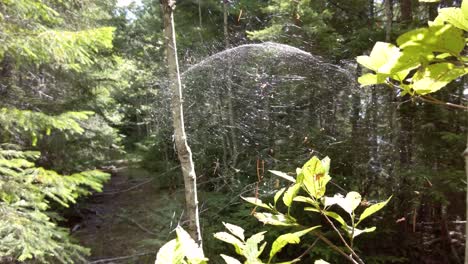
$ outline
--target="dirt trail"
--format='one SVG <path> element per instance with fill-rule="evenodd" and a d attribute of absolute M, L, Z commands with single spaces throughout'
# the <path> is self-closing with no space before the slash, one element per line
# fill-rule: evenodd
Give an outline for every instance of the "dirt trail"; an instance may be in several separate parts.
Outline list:
<path fill-rule="evenodd" d="M 90 263 L 154 263 L 156 252 L 159 247 L 171 237 L 170 230 L 176 226 L 181 212 L 183 198 L 180 192 L 173 192 L 166 189 L 160 189 L 156 182 L 155 176 L 142 169 L 132 168 L 123 168 L 116 171 L 109 182 L 104 186 L 104 192 L 93 195 L 84 202 L 77 205 L 75 210 L 80 217 L 80 221 L 73 225 L 73 237 L 79 240 L 82 245 L 91 249 Z"/>

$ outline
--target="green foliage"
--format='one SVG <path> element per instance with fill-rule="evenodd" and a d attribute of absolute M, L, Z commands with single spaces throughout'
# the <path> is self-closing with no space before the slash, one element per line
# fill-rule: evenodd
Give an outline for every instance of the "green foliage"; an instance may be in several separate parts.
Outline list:
<path fill-rule="evenodd" d="M 357 229 L 358 225 L 365 219 L 379 211 L 389 202 L 390 198 L 385 201 L 374 204 L 364 210 L 360 217 L 355 214 L 356 210 L 361 204 L 361 195 L 356 192 L 350 192 L 344 197 L 339 194 L 332 197 L 325 196 L 326 186 L 331 179 L 329 174 L 330 164 L 330 159 L 327 157 L 321 160 L 314 156 L 301 168 L 296 171 L 296 178 L 279 171 L 271 171 L 276 175 L 293 183 L 291 187 L 278 190 L 274 196 L 274 204 L 264 202 L 256 197 L 242 198 L 260 209 L 270 212 L 255 212 L 254 215 L 259 221 L 269 225 L 296 228 L 301 230 L 282 234 L 275 239 L 269 252 L 267 262 L 262 262 L 261 257 L 267 245 L 264 241 L 266 231 L 259 232 L 248 238 L 245 237 L 245 230 L 239 226 L 227 223 L 223 223 L 228 232 L 216 232 L 214 237 L 233 246 L 236 253 L 244 257 L 246 264 L 274 263 L 275 257 L 287 244 L 299 244 L 302 236 L 311 233 L 330 243 L 318 230 L 320 225 L 308 227 L 295 219 L 290 213 L 295 202 L 306 203 L 311 207 L 305 207 L 304 211 L 316 212 L 324 216 L 340 237 L 341 233 L 330 219 L 337 221 L 348 238 L 349 242 L 343 241 L 346 247 L 345 251 L 350 250 L 346 253 L 334 245 L 333 250 L 339 250 L 341 254 L 352 254 L 352 258 L 358 257 L 352 249 L 354 238 L 361 234 L 375 231 L 376 227 Z M 187 256 L 188 263 L 200 263 L 198 262 L 191 262 L 187 251 L 182 250 L 180 229 L 178 226 L 178 239 L 170 241 L 160 249 L 155 263 L 171 263 L 175 264 L 186 263 L 182 259 Z M 347 213 L 351 223 L 347 223 L 341 215 L 329 209 L 334 205 L 338 205 Z M 220 254 L 227 264 L 236 264 L 241 262 L 230 255 Z M 288 208 L 287 213 L 281 213 L 276 204 L 283 195 L 283 203 Z M 185 247 L 185 250 L 198 249 L 198 246 L 188 236 L 184 241 L 192 241 L 189 246 Z M 293 263 L 298 262 L 302 259 L 297 258 L 283 263 Z M 328 263 L 322 260 L 318 260 L 314 263 Z M 305 193 L 309 196 L 300 196 L 301 192 Z M 183 232 L 184 238 L 187 233 Z"/>
<path fill-rule="evenodd" d="M 202 250 L 197 244 L 190 236 L 182 227 L 179 226 L 176 228 L 177 238 L 172 240 L 167 243 L 158 251 L 155 264 L 181 263 L 190 264 L 203 264 L 207 263 L 208 259 L 204 257 L 204 254 Z"/>
<path fill-rule="evenodd" d="M 19 146 L 12 144 L 1 144 L 0 149 L 0 210 L 3 216 L 0 220 L 0 258 L 12 258 L 21 261 L 29 259 L 35 259 L 45 263 L 68 263 L 80 261 L 84 262 L 83 255 L 88 254 L 88 250 L 73 243 L 68 236 L 68 230 L 57 227 L 53 220 L 52 215 L 48 210 L 53 202 L 62 206 L 66 207 L 75 202 L 79 196 L 88 195 L 93 191 L 101 191 L 103 182 L 109 179 L 109 174 L 94 170 L 67 175 L 61 175 L 55 171 L 36 166 L 35 161 L 40 158 L 40 153 L 36 151 L 23 151 Z M 6 108 L 0 110 L 0 121 L 4 130 L 14 134 L 31 134 L 33 146 L 44 132 L 48 136 L 55 130 L 71 135 L 84 133 L 84 129 L 77 123 L 89 118 L 92 112 L 69 112 L 56 116 L 49 116 L 42 113 Z"/>
<path fill-rule="evenodd" d="M 398 47 L 388 43 L 377 42 L 369 56 L 360 56 L 356 59 L 361 65 L 373 71 L 376 74 L 366 73 L 357 80 L 364 86 L 385 83 L 402 90 L 402 94 L 419 95 L 424 95 L 438 91 L 454 80 L 468 73 L 467 58 L 461 54 L 467 42 L 463 35 L 468 29 L 468 15 L 465 11 L 467 4 L 465 0 L 460 8 L 444 8 L 440 10 L 439 15 L 434 21 L 429 23 L 429 27 L 416 29 L 401 35 L 397 40 Z"/>
<path fill-rule="evenodd" d="M 64 22 L 59 12 L 56 11 L 53 6 L 42 1 L 30 0 L 21 0 L 17 1 L 3 1 L 0 4 L 1 9 L 0 24 L 3 30 L 0 40 L 2 44 L 0 48 L 0 60 L 3 60 L 4 56 L 7 55 L 14 59 L 17 66 L 29 63 L 37 64 L 44 63 L 56 64 L 58 66 L 63 66 L 70 69 L 81 70 L 81 66 L 93 64 L 94 60 L 93 58 L 95 53 L 108 50 L 112 48 L 112 39 L 114 28 L 106 27 L 88 29 L 72 31 L 55 28 Z"/>
<path fill-rule="evenodd" d="M 82 259 L 82 255 L 89 253 L 86 249 L 71 242 L 66 229 L 58 228 L 51 218 L 48 211 L 52 201 L 66 207 L 71 203 L 75 203 L 78 196 L 90 194 L 92 190 L 101 192 L 103 182 L 109 179 L 109 174 L 98 171 L 88 171 L 65 176 L 50 170 L 35 166 L 34 162 L 39 156 L 39 152 L 23 151 L 10 145 L 1 145 L 0 150 L 0 210 L 2 214 L 0 221 L 0 258 L 10 257 L 22 261 L 33 258 L 45 263 L 58 261 L 62 263 L 70 263 Z"/>

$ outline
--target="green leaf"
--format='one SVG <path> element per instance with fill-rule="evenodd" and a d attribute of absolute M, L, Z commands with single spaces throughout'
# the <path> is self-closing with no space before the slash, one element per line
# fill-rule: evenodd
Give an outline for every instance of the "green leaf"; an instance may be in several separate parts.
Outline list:
<path fill-rule="evenodd" d="M 226 232 L 219 232 L 212 235 L 214 236 L 214 237 L 220 240 L 230 244 L 234 246 L 236 253 L 240 255 L 243 255 L 244 247 L 244 243 L 234 236 Z"/>
<path fill-rule="evenodd" d="M 385 75 L 379 74 L 374 74 L 368 73 L 363 75 L 358 78 L 358 82 L 362 85 L 360 86 L 365 86 L 379 84 L 385 83 L 386 77 Z"/>
<path fill-rule="evenodd" d="M 353 238 L 354 238 L 364 233 L 368 233 L 373 232 L 376 230 L 376 227 L 373 227 L 362 229 L 363 230 L 355 228 L 353 232 L 351 227 L 348 227 L 348 233 L 351 234 L 352 232 Z"/>
<path fill-rule="evenodd" d="M 223 254 L 221 254 L 221 256 L 226 263 L 227 264 L 241 264 L 241 262 L 234 258 Z"/>
<path fill-rule="evenodd" d="M 318 199 L 322 197 L 325 193 L 327 183 L 332 179 L 328 174 L 327 166 L 329 168 L 329 161 L 326 160 L 322 162 L 315 156 L 303 165 L 301 172 L 304 176 L 302 183 L 305 189 L 313 198 Z"/>
<path fill-rule="evenodd" d="M 443 8 L 439 10 L 439 14 L 435 21 L 436 24 L 439 24 L 443 22 L 447 22 L 458 28 L 463 30 L 468 31 L 468 21 L 466 17 L 464 15 L 462 9 L 458 8 L 450 7 L 452 8 Z"/>
<path fill-rule="evenodd" d="M 278 226 L 296 226 L 298 225 L 295 220 L 295 219 L 289 216 L 287 216 L 283 214 L 274 214 L 276 215 L 269 213 L 254 213 L 254 217 L 256 217 L 259 221 L 264 223 L 265 224 L 273 225 Z"/>
<path fill-rule="evenodd" d="M 363 66 L 376 72 L 378 72 L 379 68 L 381 67 L 396 57 L 399 53 L 399 49 L 394 45 L 389 43 L 381 42 L 377 42 L 374 46 L 369 56 L 357 56 L 357 62 Z"/>
<path fill-rule="evenodd" d="M 252 204 L 265 209 L 272 210 L 274 209 L 271 206 L 264 203 L 259 198 L 253 197 L 240 197 L 244 200 Z"/>
<path fill-rule="evenodd" d="M 461 5 L 461 9 L 465 19 L 468 19 L 468 2 L 467 0 L 463 0 Z"/>
<path fill-rule="evenodd" d="M 155 264 L 183 263 L 182 262 L 182 261 L 184 257 L 184 253 L 176 239 L 173 239 L 161 247 L 158 252 L 156 258 Z"/>
<path fill-rule="evenodd" d="M 435 92 L 444 87 L 449 83 L 454 80 L 464 75 L 468 72 L 468 68 L 458 67 L 451 63 L 438 63 L 436 64 L 432 64 L 427 67 L 420 69 L 413 77 L 413 88 L 416 93 L 422 95 Z"/>
<path fill-rule="evenodd" d="M 359 223 L 371 215 L 382 209 L 390 200 L 392 197 L 391 195 L 387 200 L 379 203 L 374 204 L 364 210 L 360 217 L 358 222 L 356 225 L 356 226 L 360 224 Z"/>
<path fill-rule="evenodd" d="M 279 252 L 288 244 L 298 244 L 300 241 L 300 237 L 315 229 L 319 228 L 321 226 L 315 226 L 310 228 L 300 231 L 294 233 L 290 233 L 284 234 L 280 236 L 273 242 L 272 247 L 270 251 L 270 254 L 269 263 L 273 257 Z"/>
<path fill-rule="evenodd" d="M 245 237 L 244 236 L 244 229 L 238 226 L 231 224 L 223 222 L 223 224 L 230 232 L 241 240 L 244 241 Z"/>
<path fill-rule="evenodd" d="M 291 206 L 293 200 L 299 191 L 301 187 L 301 184 L 298 183 L 288 188 L 283 197 L 283 201 L 286 206 L 289 207 Z"/>
<path fill-rule="evenodd" d="M 425 52 L 439 52 L 450 53 L 454 55 L 458 55 L 463 50 L 465 43 L 463 36 L 463 32 L 459 29 L 449 24 L 445 25 L 435 25 L 428 28 L 421 28 L 410 31 L 400 36 L 397 40 L 399 47 L 404 50 L 410 46 Z"/>
<path fill-rule="evenodd" d="M 247 261 L 246 263 L 258 264 L 262 263 L 258 258 L 263 251 L 267 243 L 263 243 L 259 249 L 258 244 L 264 240 L 264 234 L 267 232 L 260 232 L 256 234 L 255 234 L 248 239 L 247 239 L 244 250 L 244 254 L 242 254 L 246 257 Z"/>
<path fill-rule="evenodd" d="M 286 190 L 286 188 L 282 188 L 276 192 L 274 198 L 274 205 L 276 209 L 277 200 L 278 201 L 281 196 Z"/>
<path fill-rule="evenodd" d="M 180 243 L 183 253 L 184 251 L 185 256 L 189 262 L 189 263 L 193 264 L 197 264 L 206 263 L 207 259 L 206 257 L 205 259 L 204 253 L 202 249 L 180 225 L 176 229 L 178 243 Z"/>
<path fill-rule="evenodd" d="M 280 171 L 270 170 L 268 171 L 272 173 L 273 173 L 273 174 L 289 181 L 295 183 L 296 181 L 293 177 L 285 173 Z"/>
<path fill-rule="evenodd" d="M 302 196 L 295 196 L 293 200 L 297 202 L 302 202 L 307 203 L 312 205 L 317 206 L 319 205 L 317 201 L 315 201 L 312 199 L 308 197 Z"/>
<path fill-rule="evenodd" d="M 341 226 L 346 227 L 348 226 L 345 221 L 341 216 L 334 212 L 328 211 L 324 211 L 322 210 L 323 213 L 328 216 L 334 219 L 339 222 Z M 305 211 L 311 211 L 320 213 L 320 211 L 318 209 L 309 207 L 304 208 Z"/>

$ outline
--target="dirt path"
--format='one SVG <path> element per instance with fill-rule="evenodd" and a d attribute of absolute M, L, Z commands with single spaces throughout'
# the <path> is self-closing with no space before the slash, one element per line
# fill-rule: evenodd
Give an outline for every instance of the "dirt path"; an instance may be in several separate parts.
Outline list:
<path fill-rule="evenodd" d="M 183 198 L 180 192 L 172 192 L 167 189 L 160 189 L 156 182 L 155 176 L 141 169 L 131 168 L 123 168 L 116 171 L 111 179 L 105 186 L 103 193 L 96 194 L 78 205 L 76 209 L 80 217 L 80 222 L 73 226 L 73 237 L 79 240 L 82 245 L 91 249 L 90 263 L 154 263 L 157 249 L 171 237 L 170 231 L 177 225 L 181 212 Z"/>

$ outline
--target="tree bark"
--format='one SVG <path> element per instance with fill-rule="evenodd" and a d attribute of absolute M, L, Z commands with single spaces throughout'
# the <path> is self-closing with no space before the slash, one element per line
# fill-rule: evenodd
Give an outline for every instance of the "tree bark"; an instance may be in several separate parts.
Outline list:
<path fill-rule="evenodd" d="M 465 235 L 465 259 L 464 263 L 467 264 L 468 264 L 468 187 L 466 190 L 466 218 Z M 467 146 L 464 152 L 465 164 L 466 180 L 468 185 L 468 134 L 467 136 Z"/>
<path fill-rule="evenodd" d="M 386 42 L 390 42 L 391 40 L 391 32 L 393 16 L 392 0 L 385 0 L 385 14 L 386 18 L 385 31 L 385 40 Z"/>
<path fill-rule="evenodd" d="M 407 24 L 411 23 L 412 19 L 412 1 L 410 0 L 400 0 L 400 7 L 401 17 L 401 21 L 403 24 Z"/>
<path fill-rule="evenodd" d="M 173 118 L 174 138 L 176 147 L 181 165 L 184 180 L 186 205 L 186 215 L 188 223 L 187 231 L 200 246 L 202 242 L 199 221 L 198 203 L 197 194 L 196 175 L 194 165 L 192 158 L 192 153 L 188 145 L 184 124 L 182 89 L 177 55 L 176 40 L 173 13 L 175 6 L 175 0 L 161 0 L 161 5 L 163 13 L 165 43 L 166 47 L 166 56 L 170 83 L 171 99 L 171 109 Z"/>

